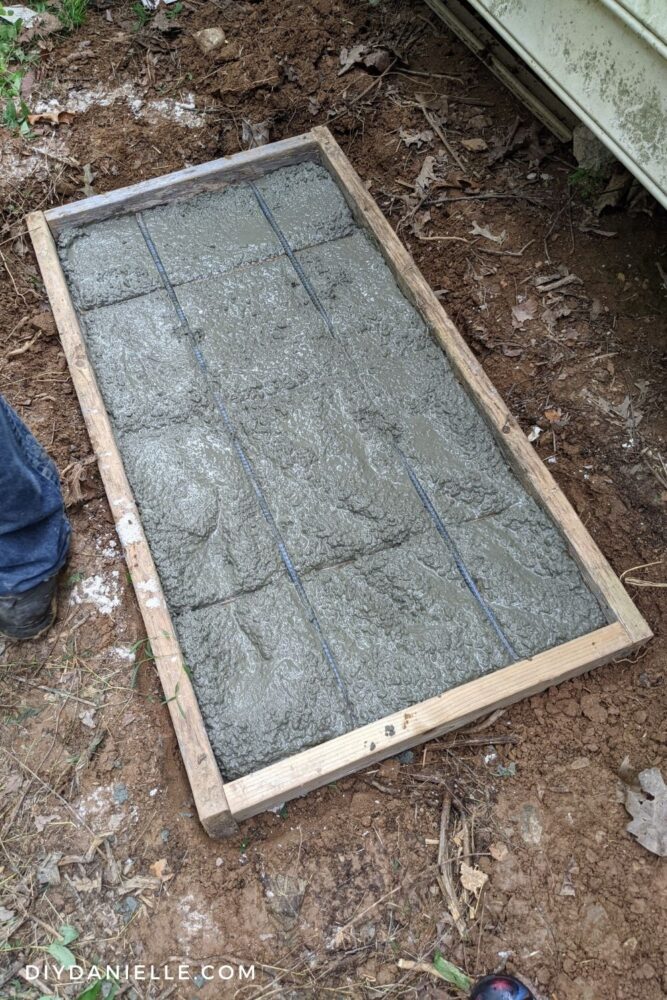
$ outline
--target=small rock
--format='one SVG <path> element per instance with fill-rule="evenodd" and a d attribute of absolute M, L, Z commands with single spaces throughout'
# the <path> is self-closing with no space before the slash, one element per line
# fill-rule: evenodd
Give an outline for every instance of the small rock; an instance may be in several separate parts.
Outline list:
<path fill-rule="evenodd" d="M 193 977 L 193 983 L 197 989 L 201 989 L 206 983 L 205 977 L 201 974 L 198 974 Z"/>
<path fill-rule="evenodd" d="M 226 41 L 226 37 L 224 31 L 220 28 L 213 27 L 203 29 L 195 33 L 194 37 L 203 53 L 207 54 L 221 47 Z"/>
<path fill-rule="evenodd" d="M 578 770 L 586 768 L 590 765 L 589 757 L 579 757 L 574 759 L 569 767 L 573 770 Z"/>
<path fill-rule="evenodd" d="M 520 834 L 525 843 L 533 846 L 537 846 L 541 843 L 542 833 L 542 826 L 537 808 L 532 803 L 525 803 L 522 807 L 519 814 Z"/>
<path fill-rule="evenodd" d="M 113 796 L 114 802 L 120 805 L 125 803 L 130 795 L 126 785 L 122 783 L 116 783 L 113 788 Z"/>
<path fill-rule="evenodd" d="M 140 905 L 139 901 L 133 895 L 128 895 L 120 902 L 118 909 L 129 919 L 138 909 Z"/>
<path fill-rule="evenodd" d="M 396 759 L 397 759 L 400 764 L 410 764 L 414 762 L 415 756 L 414 752 L 408 749 L 397 755 Z"/>

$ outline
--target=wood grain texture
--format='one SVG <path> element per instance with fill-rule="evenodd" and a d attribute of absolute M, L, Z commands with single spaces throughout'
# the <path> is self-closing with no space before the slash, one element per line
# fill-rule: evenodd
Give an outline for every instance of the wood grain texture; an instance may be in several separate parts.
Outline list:
<path fill-rule="evenodd" d="M 615 623 L 523 661 L 516 663 L 353 731 L 229 783 L 225 787 L 230 807 L 236 819 L 241 820 L 390 756 L 470 722 L 479 716 L 510 704 L 591 669 L 633 648 L 634 644 L 621 624 Z"/>
<path fill-rule="evenodd" d="M 230 835 L 241 820 L 464 724 L 478 716 L 542 690 L 630 651 L 652 635 L 649 627 L 480 366 L 328 130 L 320 127 L 305 135 L 183 171 L 45 213 L 33 213 L 27 221 L 62 342 L 146 626 L 200 819 L 211 836 Z M 523 485 L 552 516 L 589 585 L 608 609 L 611 625 L 514 664 L 224 785 L 209 742 L 153 563 L 58 258 L 53 238 L 64 226 L 93 221 L 208 190 L 304 160 L 318 160 L 331 171 L 359 224 L 372 232 L 401 289 L 420 313 L 448 356 L 460 380 L 489 423 L 507 459 Z"/>
<path fill-rule="evenodd" d="M 370 195 L 356 172 L 326 127 L 316 127 L 312 132 L 320 148 L 323 162 L 335 177 L 357 221 L 372 232 L 402 291 L 420 313 L 447 355 L 461 381 L 489 424 L 508 462 L 524 487 L 550 515 L 560 530 L 587 583 L 610 613 L 610 618 L 621 622 L 631 639 L 639 643 L 652 637 L 651 630 L 565 496 L 529 442 L 515 419 L 417 267 Z"/>
<path fill-rule="evenodd" d="M 82 332 L 71 300 L 52 235 L 44 214 L 38 211 L 26 219 L 71 375 L 98 465 L 150 643 L 199 816 L 205 828 L 213 835 L 232 833 L 236 826 L 229 809 L 221 777 L 211 747 L 191 682 L 187 673 L 157 573 L 116 444 L 112 428 L 88 356 Z"/>
<path fill-rule="evenodd" d="M 65 226 L 80 225 L 103 220 L 118 214 L 148 208 L 162 203 L 221 189 L 230 183 L 245 179 L 258 178 L 268 171 L 314 158 L 318 149 L 310 133 L 306 134 L 188 168 L 143 182 L 48 210 L 45 214 L 51 232 L 56 237 Z"/>

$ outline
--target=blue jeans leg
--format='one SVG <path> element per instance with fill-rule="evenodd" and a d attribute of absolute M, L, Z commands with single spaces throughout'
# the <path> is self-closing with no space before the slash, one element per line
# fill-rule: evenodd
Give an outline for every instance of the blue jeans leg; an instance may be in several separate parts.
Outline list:
<path fill-rule="evenodd" d="M 70 526 L 65 514 L 57 471 L 53 463 L 11 407 L 0 395 L 0 596 L 24 593 L 55 574 L 66 561 L 70 537 Z"/>

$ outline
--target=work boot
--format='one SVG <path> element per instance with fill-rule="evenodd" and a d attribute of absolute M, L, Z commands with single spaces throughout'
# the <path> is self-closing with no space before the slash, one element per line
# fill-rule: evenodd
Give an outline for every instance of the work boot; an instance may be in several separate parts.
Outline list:
<path fill-rule="evenodd" d="M 50 628 L 55 620 L 57 609 L 57 600 L 56 596 L 57 574 L 24 593 L 0 596 L 0 636 L 12 640 L 22 640 L 38 638 Z"/>

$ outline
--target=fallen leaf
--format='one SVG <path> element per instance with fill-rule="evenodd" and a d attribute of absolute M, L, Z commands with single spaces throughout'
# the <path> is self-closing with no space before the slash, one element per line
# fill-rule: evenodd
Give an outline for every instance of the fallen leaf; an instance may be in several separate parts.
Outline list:
<path fill-rule="evenodd" d="M 563 415 L 562 411 L 560 407 L 556 408 L 548 408 L 544 410 L 544 415 L 548 422 L 552 424 L 559 423 L 562 419 Z"/>
<path fill-rule="evenodd" d="M 479 869 L 470 866 L 464 862 L 461 862 L 460 871 L 460 877 L 463 888 L 471 892 L 477 896 L 481 891 L 488 880 L 488 875 Z"/>
<path fill-rule="evenodd" d="M 247 148 L 254 148 L 268 143 L 270 136 L 268 120 L 254 124 L 247 119 L 243 119 L 242 124 L 242 141 Z"/>
<path fill-rule="evenodd" d="M 342 75 L 361 62 L 365 54 L 368 50 L 367 46 L 362 44 L 358 44 L 349 49 L 346 47 L 342 47 L 339 58 L 341 65 L 338 75 Z"/>
<path fill-rule="evenodd" d="M 348 49 L 344 47 L 341 51 L 340 56 L 341 68 L 337 75 L 341 76 L 355 66 L 360 65 L 368 69 L 372 69 L 381 73 L 387 70 L 391 64 L 392 58 L 389 52 L 383 48 L 377 48 L 369 49 L 367 45 L 360 44 Z"/>
<path fill-rule="evenodd" d="M 62 124 L 67 125 L 71 125 L 75 118 L 74 113 L 63 110 L 64 111 L 54 111 L 42 112 L 28 115 L 28 122 L 31 126 L 42 123 L 49 123 L 57 126 Z"/>
<path fill-rule="evenodd" d="M 507 234 L 504 229 L 499 235 L 495 235 L 486 227 L 482 227 L 473 219 L 473 227 L 470 231 L 471 234 L 477 236 L 481 236 L 488 240 L 501 245 L 505 241 Z"/>
<path fill-rule="evenodd" d="M 432 182 L 436 179 L 435 170 L 435 163 L 436 161 L 434 156 L 428 155 L 424 159 L 421 169 L 414 183 L 415 189 L 422 196 L 427 192 Z"/>
<path fill-rule="evenodd" d="M 61 880 L 58 863 L 62 857 L 62 852 L 52 852 L 45 857 L 40 866 L 37 872 L 37 880 L 40 885 L 51 885 L 60 884 Z"/>
<path fill-rule="evenodd" d="M 399 135 L 404 144 L 409 148 L 414 145 L 419 149 L 424 144 L 430 143 L 434 137 L 433 131 L 427 129 L 419 132 L 407 130 L 401 127 L 399 130 Z"/>
<path fill-rule="evenodd" d="M 59 818 L 57 814 L 52 814 L 50 815 L 38 815 L 34 817 L 35 826 L 37 830 L 40 834 L 52 821 Z"/>
<path fill-rule="evenodd" d="M 70 881 L 75 889 L 80 893 L 94 892 L 98 892 L 101 890 L 102 880 L 102 875 L 100 871 L 93 877 L 72 877 Z"/>
<path fill-rule="evenodd" d="M 3 786 L 3 791 L 6 795 L 20 790 L 24 782 L 23 778 L 18 772 L 13 772 L 6 779 Z"/>
<path fill-rule="evenodd" d="M 13 919 L 15 915 L 15 911 L 7 909 L 3 906 L 0 906 L 0 923 L 8 922 Z"/>
<path fill-rule="evenodd" d="M 483 152 L 489 149 L 485 140 L 479 136 L 475 138 L 467 139 L 462 140 L 461 145 L 462 144 L 464 148 L 472 152 Z"/>
<path fill-rule="evenodd" d="M 642 792 L 638 793 L 628 789 L 625 801 L 626 810 L 633 816 L 633 820 L 626 827 L 627 831 L 632 834 L 643 847 L 661 857 L 667 857 L 667 786 L 657 766 L 640 772 L 638 777 Z"/>
<path fill-rule="evenodd" d="M 149 866 L 149 871 L 164 882 L 173 876 L 165 873 L 168 866 L 167 858 L 162 858 Z"/>
<path fill-rule="evenodd" d="M 411 227 L 412 231 L 416 236 L 421 238 L 423 236 L 425 227 L 431 222 L 431 214 L 430 210 L 423 210 L 423 211 L 415 213 L 411 223 Z"/>
<path fill-rule="evenodd" d="M 515 330 L 522 327 L 524 323 L 534 318 L 536 314 L 538 306 L 537 300 L 533 298 L 529 298 L 523 302 L 519 303 L 512 307 L 512 325 Z"/>
<path fill-rule="evenodd" d="M 506 845 L 500 842 L 494 842 L 489 847 L 489 852 L 493 859 L 502 863 L 509 855 L 509 850 Z"/>
<path fill-rule="evenodd" d="M 492 119 L 485 115 L 481 114 L 477 114 L 468 120 L 468 125 L 472 128 L 485 128 L 492 125 Z"/>
<path fill-rule="evenodd" d="M 380 73 L 385 72 L 391 64 L 392 60 L 390 53 L 383 49 L 376 49 L 371 52 L 363 59 L 363 63 L 367 68 L 376 70 Z"/>

